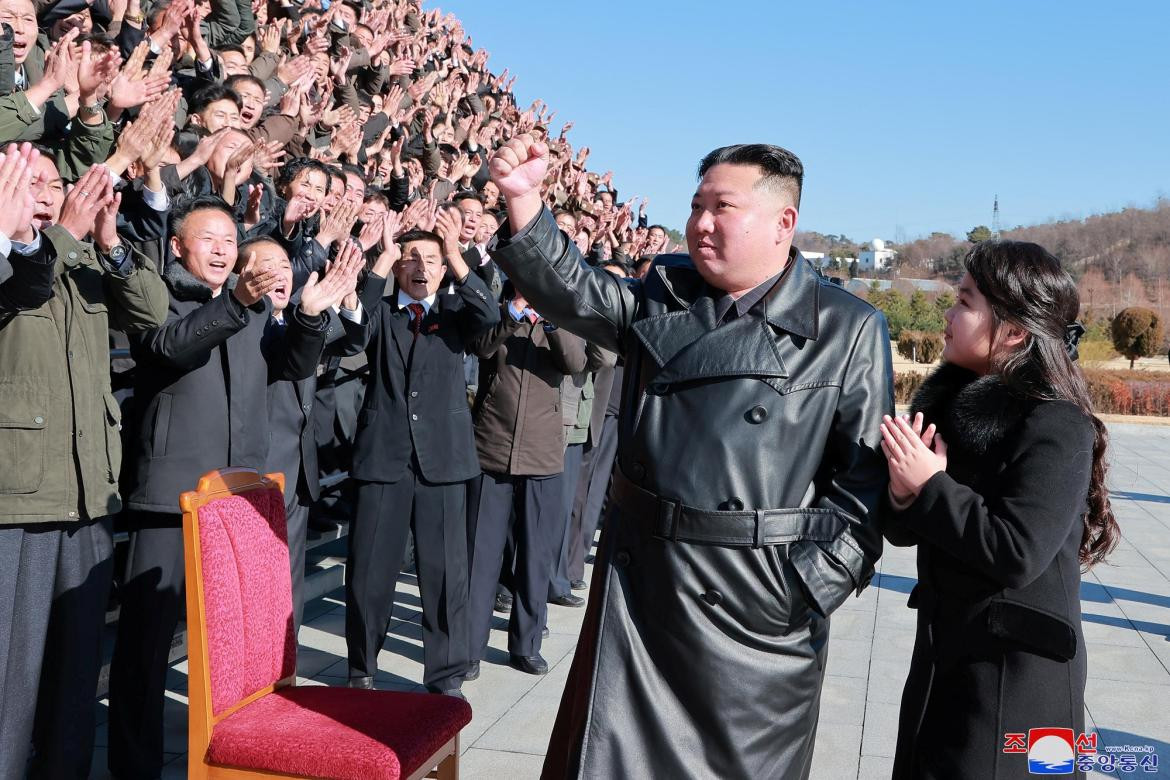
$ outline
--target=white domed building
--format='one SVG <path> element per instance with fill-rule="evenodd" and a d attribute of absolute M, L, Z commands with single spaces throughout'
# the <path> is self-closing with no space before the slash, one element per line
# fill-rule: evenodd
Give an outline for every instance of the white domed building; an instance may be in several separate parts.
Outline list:
<path fill-rule="evenodd" d="M 891 266 L 897 250 L 887 248 L 886 243 L 883 239 L 875 238 L 869 243 L 869 248 L 861 251 L 858 256 L 859 271 L 879 272 L 887 270 Z"/>

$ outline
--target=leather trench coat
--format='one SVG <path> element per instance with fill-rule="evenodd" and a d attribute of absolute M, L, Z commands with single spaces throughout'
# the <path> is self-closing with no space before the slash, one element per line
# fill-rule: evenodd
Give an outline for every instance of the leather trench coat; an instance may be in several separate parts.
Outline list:
<path fill-rule="evenodd" d="M 823 278 L 794 250 L 782 280 L 748 313 L 716 328 L 714 302 L 722 293 L 707 286 L 686 256 L 660 256 L 644 282 L 624 280 L 587 266 L 547 211 L 510 239 L 505 225 L 493 257 L 533 305 L 561 327 L 625 358 L 618 456 L 610 502 L 616 507 L 603 532 L 587 613 L 546 759 L 544 777 L 806 777 L 809 771 L 827 646 L 829 616 L 847 597 L 868 585 L 883 542 L 875 513 L 889 478 L 879 444 L 881 416 L 894 410 L 888 330 L 882 313 Z"/>

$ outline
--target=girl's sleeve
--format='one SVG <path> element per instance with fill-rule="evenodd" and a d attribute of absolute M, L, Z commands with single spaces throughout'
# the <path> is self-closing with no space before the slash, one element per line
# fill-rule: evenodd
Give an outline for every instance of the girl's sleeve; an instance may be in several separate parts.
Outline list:
<path fill-rule="evenodd" d="M 1079 409 L 1067 402 L 1042 403 L 1020 423 L 1019 436 L 1003 472 L 996 476 L 997 491 L 983 496 L 941 471 L 928 481 L 913 504 L 899 515 L 896 522 L 921 540 L 974 567 L 1004 587 L 1019 588 L 1028 585 L 1049 566 L 1071 533 L 1079 534 L 1089 486 L 1095 427 Z"/>

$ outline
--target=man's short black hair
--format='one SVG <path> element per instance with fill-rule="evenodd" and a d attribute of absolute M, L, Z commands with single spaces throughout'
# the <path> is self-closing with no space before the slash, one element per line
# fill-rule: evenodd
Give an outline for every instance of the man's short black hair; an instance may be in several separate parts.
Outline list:
<path fill-rule="evenodd" d="M 328 168 L 318 160 L 306 157 L 300 157 L 292 160 L 282 165 L 275 183 L 278 191 L 282 192 L 293 183 L 301 172 L 307 170 L 318 171 L 325 176 L 327 189 L 330 174 Z"/>
<path fill-rule="evenodd" d="M 441 251 L 443 244 L 443 240 L 436 232 L 417 229 L 413 229 L 404 233 L 398 238 L 397 243 L 403 247 L 409 243 L 416 241 L 429 241 L 438 245 Z"/>
<path fill-rule="evenodd" d="M 235 223 L 235 216 L 231 207 L 220 196 L 207 194 L 177 199 L 171 208 L 169 216 L 169 236 L 175 236 L 179 235 L 186 220 L 193 213 L 206 210 L 215 210 L 221 212 Z"/>
<path fill-rule="evenodd" d="M 208 85 L 196 91 L 189 102 L 188 114 L 198 114 L 212 103 L 224 100 L 231 100 L 239 110 L 242 106 L 242 102 L 238 94 L 226 85 L 217 83 Z"/>
<path fill-rule="evenodd" d="M 343 173 L 356 176 L 365 183 L 365 172 L 361 167 L 350 163 L 345 163 L 341 165 Z"/>
<path fill-rule="evenodd" d="M 368 204 L 376 202 L 385 205 L 388 209 L 390 206 L 390 201 L 386 194 L 382 191 L 371 188 L 367 190 L 367 191 L 362 204 Z"/>
<path fill-rule="evenodd" d="M 665 236 L 669 237 L 668 231 L 663 225 L 659 224 L 654 224 L 649 226 L 648 232 L 655 229 L 659 229 Z"/>
<path fill-rule="evenodd" d="M 242 46 L 233 44 L 229 44 L 217 48 L 216 51 L 220 54 L 231 52 L 237 53 L 246 57 L 246 53 Z"/>
<path fill-rule="evenodd" d="M 699 164 L 698 176 L 701 180 L 711 167 L 721 164 L 754 165 L 760 168 L 762 176 L 757 186 L 771 188 L 777 191 L 787 191 L 791 196 L 795 205 L 799 210 L 804 171 L 802 163 L 796 155 L 781 147 L 768 144 L 737 144 L 716 149 L 705 156 Z"/>
<path fill-rule="evenodd" d="M 466 200 L 474 200 L 483 205 L 483 198 L 477 192 L 466 190 L 460 192 L 453 197 L 452 202 L 456 204 Z"/>
<path fill-rule="evenodd" d="M 237 258 L 234 266 L 236 273 L 240 272 L 247 262 L 249 254 L 255 246 L 263 244 L 270 244 L 281 250 L 287 258 L 289 253 L 281 243 L 281 242 L 267 234 L 250 237 L 239 243 L 237 247 Z"/>
<path fill-rule="evenodd" d="M 258 87 L 266 96 L 267 92 L 264 82 L 260 79 L 250 74 L 238 74 L 228 77 L 224 82 L 225 86 L 229 87 L 234 91 L 237 84 L 242 83 L 250 83 Z"/>

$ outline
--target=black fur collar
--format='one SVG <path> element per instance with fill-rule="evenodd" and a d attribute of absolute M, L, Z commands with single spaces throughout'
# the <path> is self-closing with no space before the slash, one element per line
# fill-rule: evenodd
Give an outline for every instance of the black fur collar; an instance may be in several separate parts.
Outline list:
<path fill-rule="evenodd" d="M 207 284 L 197 278 L 186 269 L 178 259 L 171 259 L 166 265 L 162 276 L 175 300 L 205 302 L 212 299 L 212 290 Z M 229 277 L 223 288 L 225 292 L 234 290 L 238 276 L 233 272 Z"/>
<path fill-rule="evenodd" d="M 1013 426 L 1022 419 L 1035 403 L 1007 386 L 997 375 L 980 376 L 959 366 L 944 363 L 929 376 L 915 394 L 911 404 L 912 414 L 919 411 L 923 412 L 926 424 L 934 423 L 949 448 L 957 446 L 965 453 L 975 457 L 982 457 L 995 450 L 1010 432 Z"/>

